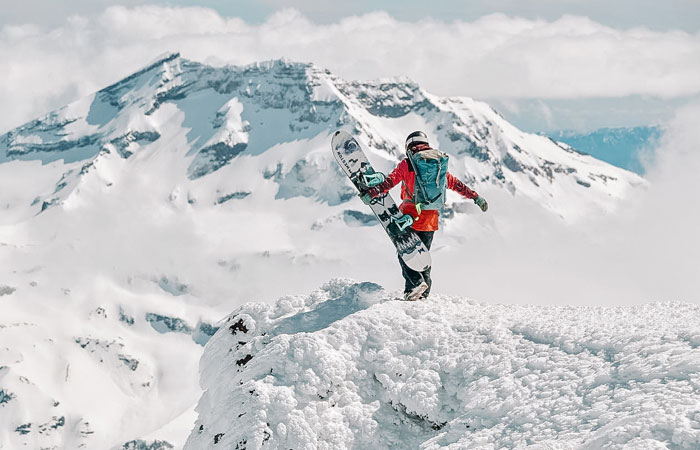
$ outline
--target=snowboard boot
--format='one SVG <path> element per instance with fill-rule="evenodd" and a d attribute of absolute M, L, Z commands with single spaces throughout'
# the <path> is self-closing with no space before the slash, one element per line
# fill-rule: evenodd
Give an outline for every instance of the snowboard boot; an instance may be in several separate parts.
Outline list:
<path fill-rule="evenodd" d="M 428 284 L 422 281 L 419 285 L 409 292 L 405 293 L 405 297 L 404 297 L 406 301 L 415 301 L 420 299 L 423 294 L 428 288 Z"/>

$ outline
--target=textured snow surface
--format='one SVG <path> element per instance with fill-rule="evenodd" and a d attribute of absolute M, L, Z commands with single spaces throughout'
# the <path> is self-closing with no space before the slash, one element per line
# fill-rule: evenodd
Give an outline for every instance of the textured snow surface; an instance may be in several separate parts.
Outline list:
<path fill-rule="evenodd" d="M 208 344 L 200 364 L 203 395 L 197 408 L 199 416 L 185 449 L 244 449 L 444 448 L 623 449 L 700 449 L 700 326 L 687 318 L 700 316 L 700 306 L 680 303 L 661 303 L 625 308 L 488 305 L 454 297 L 436 296 L 425 302 L 404 302 L 375 284 L 336 279 L 308 295 L 283 297 L 274 305 L 249 303 L 235 311 Z"/>

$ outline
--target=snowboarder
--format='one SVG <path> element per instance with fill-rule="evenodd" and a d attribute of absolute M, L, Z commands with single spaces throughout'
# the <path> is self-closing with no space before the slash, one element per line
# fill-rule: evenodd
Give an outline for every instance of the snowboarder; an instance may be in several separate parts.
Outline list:
<path fill-rule="evenodd" d="M 447 171 L 447 155 L 430 147 L 427 136 L 423 131 L 416 131 L 408 135 L 405 144 L 406 156 L 381 184 L 369 188 L 360 196 L 366 204 L 373 198 L 383 194 L 402 181 L 401 196 L 402 202 L 399 208 L 402 213 L 410 215 L 414 220 L 412 227 L 429 250 L 439 223 L 439 212 L 445 202 L 445 190 L 448 188 L 475 202 L 484 213 L 489 208 L 486 200 Z M 407 267 L 403 260 L 399 258 L 405 284 L 404 295 L 406 300 L 416 300 L 429 297 L 431 286 L 430 268 L 422 272 L 417 272 Z"/>

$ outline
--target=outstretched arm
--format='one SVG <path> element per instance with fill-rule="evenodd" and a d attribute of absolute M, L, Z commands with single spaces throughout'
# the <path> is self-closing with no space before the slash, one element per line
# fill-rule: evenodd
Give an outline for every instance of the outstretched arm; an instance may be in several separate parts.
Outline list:
<path fill-rule="evenodd" d="M 474 191 L 468 187 L 458 179 L 448 172 L 447 177 L 448 188 L 457 192 L 463 196 L 469 199 L 473 199 L 474 201 L 484 213 L 488 208 L 488 204 L 484 198 L 480 196 Z"/>
<path fill-rule="evenodd" d="M 479 196 L 476 192 L 472 190 L 457 178 L 448 172 L 447 175 L 447 187 L 452 190 L 469 199 L 475 199 Z"/>

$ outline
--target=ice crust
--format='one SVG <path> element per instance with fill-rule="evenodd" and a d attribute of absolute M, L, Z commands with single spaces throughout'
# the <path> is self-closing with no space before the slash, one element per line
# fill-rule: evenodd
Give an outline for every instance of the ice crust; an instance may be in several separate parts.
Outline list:
<path fill-rule="evenodd" d="M 185 447 L 189 450 L 226 448 L 271 449 L 421 448 L 480 449 L 515 448 L 548 449 L 651 449 L 655 448 L 700 449 L 700 328 L 686 318 L 699 316 L 700 306 L 680 303 L 660 303 L 618 308 L 490 305 L 455 297 L 435 296 L 424 302 L 402 302 L 376 284 L 336 279 L 308 295 L 283 297 L 274 305 L 249 303 L 234 311 L 206 347 L 200 365 L 203 394 L 197 408 L 199 417 Z"/>

